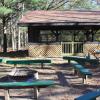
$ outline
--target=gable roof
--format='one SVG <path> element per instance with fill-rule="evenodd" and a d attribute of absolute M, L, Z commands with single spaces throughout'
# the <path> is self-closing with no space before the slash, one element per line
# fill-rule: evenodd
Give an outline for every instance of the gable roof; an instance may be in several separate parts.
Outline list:
<path fill-rule="evenodd" d="M 19 21 L 18 24 L 21 25 L 30 25 L 30 24 L 34 26 L 38 26 L 38 25 L 40 26 L 43 25 L 41 26 L 46 25 L 68 25 L 77 24 L 82 25 L 80 24 L 85 25 L 85 24 L 88 25 L 100 25 L 100 11 L 40 11 L 42 10 L 38 11 L 37 10 L 35 11 L 29 11 L 25 13 Z"/>

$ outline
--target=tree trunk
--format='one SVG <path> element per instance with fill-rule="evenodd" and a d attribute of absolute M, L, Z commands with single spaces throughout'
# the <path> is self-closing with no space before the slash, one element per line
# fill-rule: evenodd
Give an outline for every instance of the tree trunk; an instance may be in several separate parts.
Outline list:
<path fill-rule="evenodd" d="M 18 26 L 17 32 L 18 30 L 18 50 L 20 50 L 21 46 L 21 42 L 20 38 L 21 38 L 20 34 L 20 30 Z"/>
<path fill-rule="evenodd" d="M 16 45 L 15 40 L 16 42 L 15 33 L 15 26 L 12 30 L 12 46 L 13 52 L 16 48 Z"/>
<path fill-rule="evenodd" d="M 4 34 L 3 39 L 3 52 L 7 52 L 7 36 L 8 35 Z"/>
<path fill-rule="evenodd" d="M 6 28 L 5 21 L 6 23 L 5 18 L 5 16 L 2 21 L 3 23 L 3 52 L 7 52 L 7 37 L 6 32 Z"/>

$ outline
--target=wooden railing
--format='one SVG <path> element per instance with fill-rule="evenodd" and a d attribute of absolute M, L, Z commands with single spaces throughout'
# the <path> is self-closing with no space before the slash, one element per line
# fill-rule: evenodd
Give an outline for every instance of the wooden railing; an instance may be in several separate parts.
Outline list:
<path fill-rule="evenodd" d="M 78 53 L 83 53 L 83 42 L 61 42 L 62 48 L 62 55 L 67 55 L 70 54 L 68 55 Z"/>

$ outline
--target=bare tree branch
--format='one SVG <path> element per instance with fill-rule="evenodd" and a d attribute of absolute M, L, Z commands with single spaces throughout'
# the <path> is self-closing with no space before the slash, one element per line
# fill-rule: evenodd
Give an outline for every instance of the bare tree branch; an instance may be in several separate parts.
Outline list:
<path fill-rule="evenodd" d="M 61 7 L 62 6 L 70 1 L 65 1 L 65 2 L 63 2 L 63 3 L 61 2 L 61 3 L 57 4 L 58 6 L 55 7 L 54 8 L 52 8 L 52 10 L 55 10 Z M 63 1 L 63 0 L 62 0 Z M 62 3 L 62 4 L 61 4 Z M 60 5 L 59 5 L 60 4 Z"/>
<path fill-rule="evenodd" d="M 53 8 L 57 5 L 58 5 L 64 1 L 62 0 L 61 0 L 58 2 L 57 2 L 53 0 L 54 2 L 51 3 L 53 4 L 49 4 L 52 6 L 49 6 L 48 10 Z"/>
<path fill-rule="evenodd" d="M 47 10 L 49 10 L 54 2 L 54 0 L 52 0 L 49 4 L 47 8 Z"/>

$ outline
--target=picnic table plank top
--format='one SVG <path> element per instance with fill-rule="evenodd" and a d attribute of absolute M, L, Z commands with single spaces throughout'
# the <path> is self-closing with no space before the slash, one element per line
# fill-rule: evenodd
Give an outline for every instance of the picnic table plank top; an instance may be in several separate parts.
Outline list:
<path fill-rule="evenodd" d="M 4 89 L 9 88 L 23 87 L 30 87 L 35 86 L 39 87 L 46 86 L 54 85 L 56 83 L 54 81 L 50 80 L 38 80 L 28 81 L 28 80 L 24 82 L 0 82 L 0 88 L 3 88 L 1 89 L 6 88 Z"/>
<path fill-rule="evenodd" d="M 3 61 L 3 63 L 12 64 L 26 64 L 39 63 L 51 63 L 51 59 L 46 59 L 42 58 L 44 59 L 3 59 L 2 63 Z"/>
<path fill-rule="evenodd" d="M 99 96 L 100 96 L 100 91 L 92 91 L 94 92 L 90 92 L 79 97 L 74 100 L 91 100 Z"/>
<path fill-rule="evenodd" d="M 64 56 L 63 59 L 68 60 L 66 59 L 73 60 L 78 60 L 82 61 L 80 60 L 85 61 L 91 61 L 89 62 L 94 61 L 99 61 L 96 59 L 91 58 L 89 59 L 85 57 L 75 56 Z"/>

